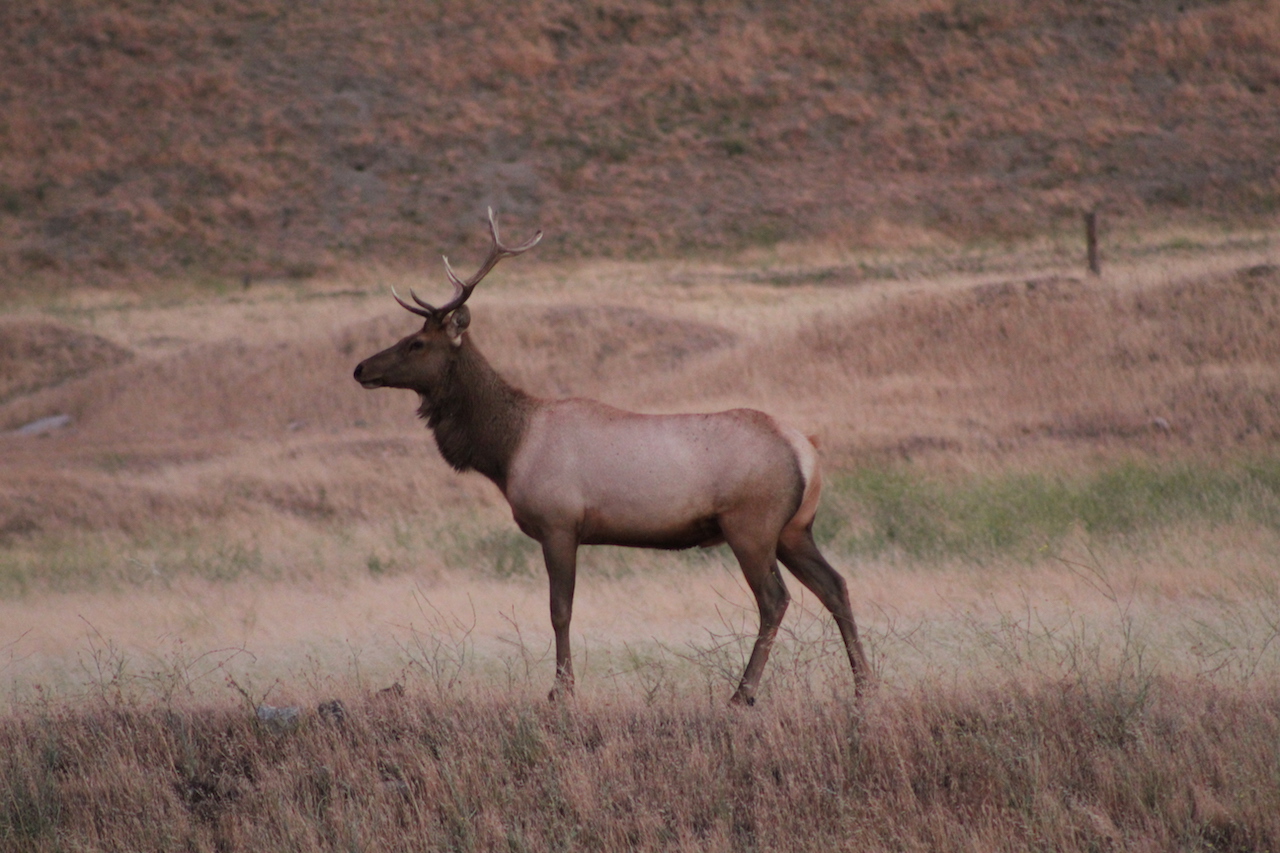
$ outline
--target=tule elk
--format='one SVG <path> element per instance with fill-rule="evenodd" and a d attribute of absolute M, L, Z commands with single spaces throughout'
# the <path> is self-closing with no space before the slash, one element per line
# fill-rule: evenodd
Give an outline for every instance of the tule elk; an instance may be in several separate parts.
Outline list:
<path fill-rule="evenodd" d="M 761 625 L 751 655 L 732 702 L 750 704 L 790 597 L 776 564 L 779 560 L 834 614 L 859 693 L 871 675 L 859 640 L 844 580 L 826 561 L 811 536 L 821 481 L 815 447 L 803 434 L 756 410 L 740 409 L 710 414 L 652 415 L 630 413 L 587 399 L 541 399 L 510 386 L 486 361 L 467 334 L 471 314 L 465 303 L 475 287 L 501 259 L 525 252 L 541 240 L 541 230 L 521 246 L 504 247 L 490 209 L 491 248 L 479 271 L 463 282 L 444 261 L 456 294 L 448 303 L 435 308 L 410 291 L 415 306 L 392 294 L 401 306 L 424 319 L 422 329 L 358 364 L 353 377 L 365 388 L 405 388 L 419 393 L 419 415 L 425 419 L 445 460 L 459 471 L 474 469 L 492 480 L 505 495 L 519 529 L 541 544 L 550 585 L 550 612 L 556 640 L 556 681 L 550 697 L 572 693 L 574 683 L 569 635 L 578 546 L 592 543 L 674 550 L 728 543 L 758 604 Z"/>

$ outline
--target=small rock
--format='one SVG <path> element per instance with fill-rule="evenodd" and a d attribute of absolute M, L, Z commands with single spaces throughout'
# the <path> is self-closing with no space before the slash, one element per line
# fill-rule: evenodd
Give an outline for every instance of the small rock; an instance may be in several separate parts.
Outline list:
<path fill-rule="evenodd" d="M 301 721 L 302 711 L 300 707 L 295 706 L 277 707 L 263 704 L 256 707 L 256 715 L 259 721 L 278 732 L 290 731 L 297 728 Z"/>
<path fill-rule="evenodd" d="M 72 416 L 65 414 L 59 414 L 38 419 L 22 426 L 15 430 L 15 434 L 26 436 L 38 436 L 45 435 L 70 426 L 73 421 Z"/>
<path fill-rule="evenodd" d="M 1162 417 L 1156 417 L 1152 419 L 1151 423 L 1154 428 L 1166 433 L 1171 432 L 1171 426 L 1168 420 Z"/>

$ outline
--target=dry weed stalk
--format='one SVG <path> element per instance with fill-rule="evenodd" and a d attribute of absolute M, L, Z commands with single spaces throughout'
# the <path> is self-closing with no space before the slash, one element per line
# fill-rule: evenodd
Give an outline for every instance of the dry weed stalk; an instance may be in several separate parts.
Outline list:
<path fill-rule="evenodd" d="M 438 696 L 443 697 L 452 692 L 469 666 L 474 653 L 472 638 L 476 623 L 475 608 L 469 597 L 470 621 L 459 615 L 443 612 L 433 604 L 420 587 L 415 587 L 412 595 L 417 610 L 423 621 L 422 626 L 408 624 L 409 640 L 397 644 L 411 665 L 424 673 Z"/>

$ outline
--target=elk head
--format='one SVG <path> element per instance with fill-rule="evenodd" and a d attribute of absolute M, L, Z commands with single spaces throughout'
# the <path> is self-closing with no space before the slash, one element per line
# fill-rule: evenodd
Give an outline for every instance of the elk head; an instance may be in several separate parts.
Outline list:
<path fill-rule="evenodd" d="M 537 244 L 543 238 L 541 229 L 526 242 L 514 247 L 503 246 L 494 214 L 491 207 L 488 214 L 492 245 L 486 258 L 477 272 L 464 282 L 458 277 L 445 256 L 444 261 L 447 274 L 455 289 L 453 299 L 438 308 L 424 301 L 411 289 L 410 295 L 416 305 L 405 303 L 392 288 L 393 296 L 402 307 L 425 320 L 421 330 L 404 338 L 392 346 L 364 360 L 355 368 L 354 377 L 366 389 L 385 387 L 413 389 L 427 395 L 438 384 L 463 342 L 463 334 L 470 323 L 470 313 L 465 304 L 475 287 L 501 259 L 523 253 Z"/>

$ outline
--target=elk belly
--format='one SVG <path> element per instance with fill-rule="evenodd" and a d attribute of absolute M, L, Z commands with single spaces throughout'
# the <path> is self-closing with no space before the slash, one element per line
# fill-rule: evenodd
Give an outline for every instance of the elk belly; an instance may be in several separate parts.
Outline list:
<path fill-rule="evenodd" d="M 587 509 L 584 514 L 579 536 L 580 543 L 675 550 L 681 550 L 697 546 L 710 547 L 724 542 L 717 519 L 713 517 L 695 518 L 667 529 L 658 528 L 648 529 L 637 525 L 629 528 L 621 528 L 605 515 L 595 510 Z"/>

